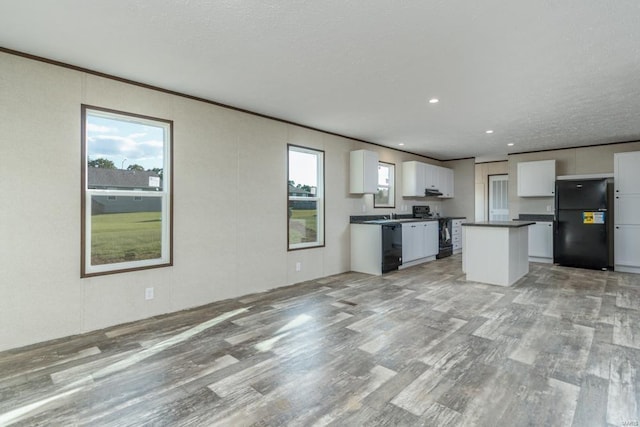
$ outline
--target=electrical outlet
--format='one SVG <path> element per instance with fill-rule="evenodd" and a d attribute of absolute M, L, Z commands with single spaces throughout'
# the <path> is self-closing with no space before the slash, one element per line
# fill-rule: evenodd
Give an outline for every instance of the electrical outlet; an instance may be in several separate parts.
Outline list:
<path fill-rule="evenodd" d="M 366 206 L 364 203 L 362 206 L 362 211 L 363 213 L 366 212 Z"/>
<path fill-rule="evenodd" d="M 154 298 L 154 288 L 152 287 L 150 287 L 145 289 L 145 298 L 146 300 L 150 300 Z"/>
<path fill-rule="evenodd" d="M 296 262 L 296 272 L 297 272 L 301 271 L 301 262 Z"/>
<path fill-rule="evenodd" d="M 547 212 L 552 212 L 552 207 L 551 205 L 547 205 L 546 208 Z"/>

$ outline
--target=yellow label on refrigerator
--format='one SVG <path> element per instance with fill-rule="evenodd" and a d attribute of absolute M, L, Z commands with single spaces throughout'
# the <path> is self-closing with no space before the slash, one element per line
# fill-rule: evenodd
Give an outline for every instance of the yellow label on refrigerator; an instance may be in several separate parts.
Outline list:
<path fill-rule="evenodd" d="M 603 212 L 583 212 L 583 224 L 604 224 L 605 222 L 605 213 Z"/>

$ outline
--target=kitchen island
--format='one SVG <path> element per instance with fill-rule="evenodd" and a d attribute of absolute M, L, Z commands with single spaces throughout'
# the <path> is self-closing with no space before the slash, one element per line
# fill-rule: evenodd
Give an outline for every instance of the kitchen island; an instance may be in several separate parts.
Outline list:
<path fill-rule="evenodd" d="M 462 223 L 463 231 L 462 235 L 464 251 L 462 257 L 462 270 L 468 276 L 466 280 L 503 286 L 510 286 L 529 272 L 528 251 L 528 226 L 536 223 L 531 221 L 482 221 Z"/>

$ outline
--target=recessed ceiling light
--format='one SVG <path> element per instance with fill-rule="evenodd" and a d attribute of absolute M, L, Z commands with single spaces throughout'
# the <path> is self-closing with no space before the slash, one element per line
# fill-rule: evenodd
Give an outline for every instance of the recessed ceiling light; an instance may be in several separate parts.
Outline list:
<path fill-rule="evenodd" d="M 510 146 L 514 146 L 514 143 L 509 143 L 506 145 Z"/>
<path fill-rule="evenodd" d="M 495 131 L 491 130 L 486 130 L 487 135 L 488 134 L 491 134 Z"/>
<path fill-rule="evenodd" d="M 402 143 L 397 144 L 400 146 L 404 146 L 406 144 Z"/>
<path fill-rule="evenodd" d="M 438 103 L 439 101 L 439 99 L 435 98 L 433 98 L 429 100 L 429 103 L 434 104 Z"/>

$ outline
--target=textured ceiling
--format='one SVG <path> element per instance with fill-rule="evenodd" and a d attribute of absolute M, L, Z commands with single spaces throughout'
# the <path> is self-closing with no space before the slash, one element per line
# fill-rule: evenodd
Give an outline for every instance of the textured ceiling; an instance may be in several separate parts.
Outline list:
<path fill-rule="evenodd" d="M 625 141 L 640 140 L 640 3 L 636 0 L 472 0 L 404 1 L 374 0 L 349 1 L 273 0 L 174 1 L 164 0 L 3 0 L 0 4 L 0 46 L 241 108 L 324 130 L 442 159 L 469 157 L 494 158 L 517 152 Z M 432 96 L 441 99 L 437 105 L 427 103 Z"/>

